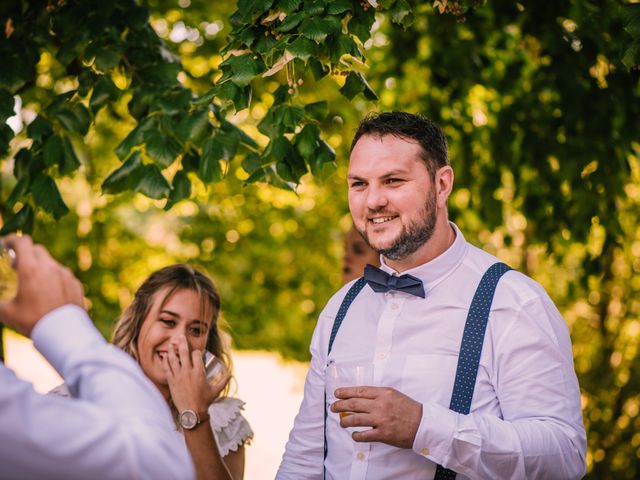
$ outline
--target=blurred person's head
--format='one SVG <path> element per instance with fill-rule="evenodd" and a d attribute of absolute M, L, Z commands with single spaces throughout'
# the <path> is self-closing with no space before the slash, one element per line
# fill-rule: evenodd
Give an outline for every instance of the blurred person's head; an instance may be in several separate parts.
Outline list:
<path fill-rule="evenodd" d="M 344 251 L 342 277 L 343 283 L 353 280 L 362 276 L 366 265 L 371 264 L 375 266 L 380 266 L 379 255 L 373 248 L 371 248 L 356 229 L 352 227 L 345 236 L 344 241 Z"/>
<path fill-rule="evenodd" d="M 161 269 L 151 274 L 136 291 L 133 301 L 123 313 L 115 327 L 112 342 L 133 357 L 141 366 L 144 372 L 163 394 L 165 398 L 169 398 L 169 389 L 163 365 L 163 359 L 170 348 L 176 348 L 179 336 L 185 335 L 190 350 L 208 351 L 220 359 L 229 367 L 229 360 L 223 345 L 222 333 L 218 326 L 218 320 L 220 309 L 220 298 L 216 288 L 211 279 L 204 273 L 189 265 L 177 264 Z"/>

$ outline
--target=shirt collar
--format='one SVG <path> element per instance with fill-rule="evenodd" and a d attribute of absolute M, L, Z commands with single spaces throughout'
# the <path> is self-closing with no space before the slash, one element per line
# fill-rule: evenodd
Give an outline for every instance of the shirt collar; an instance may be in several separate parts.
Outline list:
<path fill-rule="evenodd" d="M 455 240 L 447 250 L 437 257 L 428 262 L 408 270 L 402 272 L 402 274 L 410 274 L 421 279 L 424 283 L 427 292 L 454 271 L 458 264 L 462 261 L 467 250 L 467 243 L 462 233 L 459 229 L 453 222 L 449 222 L 455 233 Z M 399 273 L 385 263 L 384 258 L 380 255 L 381 269 L 390 274 L 399 275 Z"/>

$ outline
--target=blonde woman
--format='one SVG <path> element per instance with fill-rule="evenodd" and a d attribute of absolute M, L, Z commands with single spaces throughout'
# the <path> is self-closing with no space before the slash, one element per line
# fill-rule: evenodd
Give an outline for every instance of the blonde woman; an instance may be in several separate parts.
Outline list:
<path fill-rule="evenodd" d="M 245 445 L 251 440 L 253 433 L 248 423 L 241 413 L 244 404 L 241 400 L 227 396 L 231 369 L 229 358 L 224 347 L 218 323 L 220 299 L 214 284 L 208 276 L 189 265 L 176 264 L 157 271 L 150 275 L 136 292 L 133 301 L 120 318 L 115 328 L 112 341 L 136 360 L 167 401 L 176 420 L 176 427 L 183 435 L 194 462 L 198 479 L 242 479 L 244 474 Z M 212 383 L 207 378 L 203 361 L 205 355 L 219 359 L 225 367 L 225 375 Z"/>

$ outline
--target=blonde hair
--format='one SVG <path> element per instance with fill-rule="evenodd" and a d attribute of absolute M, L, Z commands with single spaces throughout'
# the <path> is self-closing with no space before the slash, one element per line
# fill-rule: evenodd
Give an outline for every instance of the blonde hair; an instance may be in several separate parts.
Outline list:
<path fill-rule="evenodd" d="M 162 307 L 177 290 L 190 290 L 196 292 L 200 298 L 202 315 L 210 313 L 210 324 L 205 345 L 206 349 L 220 359 L 231 372 L 232 365 L 222 336 L 226 334 L 219 327 L 220 297 L 212 280 L 205 273 L 190 265 L 182 264 L 175 264 L 161 269 L 151 274 L 136 291 L 132 302 L 121 315 L 113 331 L 112 342 L 139 362 L 139 355 L 137 344 L 142 326 L 155 300 L 157 293 L 164 288 L 168 288 L 167 294 L 161 300 Z M 227 395 L 229 387 L 228 383 L 222 395 Z"/>

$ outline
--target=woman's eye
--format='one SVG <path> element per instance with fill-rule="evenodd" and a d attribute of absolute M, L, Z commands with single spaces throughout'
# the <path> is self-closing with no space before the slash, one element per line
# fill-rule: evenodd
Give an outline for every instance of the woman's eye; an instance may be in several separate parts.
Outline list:
<path fill-rule="evenodd" d="M 175 326 L 176 322 L 172 319 L 160 318 L 160 322 L 164 324 L 169 327 L 171 327 Z"/>
<path fill-rule="evenodd" d="M 202 329 L 198 327 L 194 327 L 190 329 L 192 335 L 196 336 L 200 336 L 202 333 Z"/>

